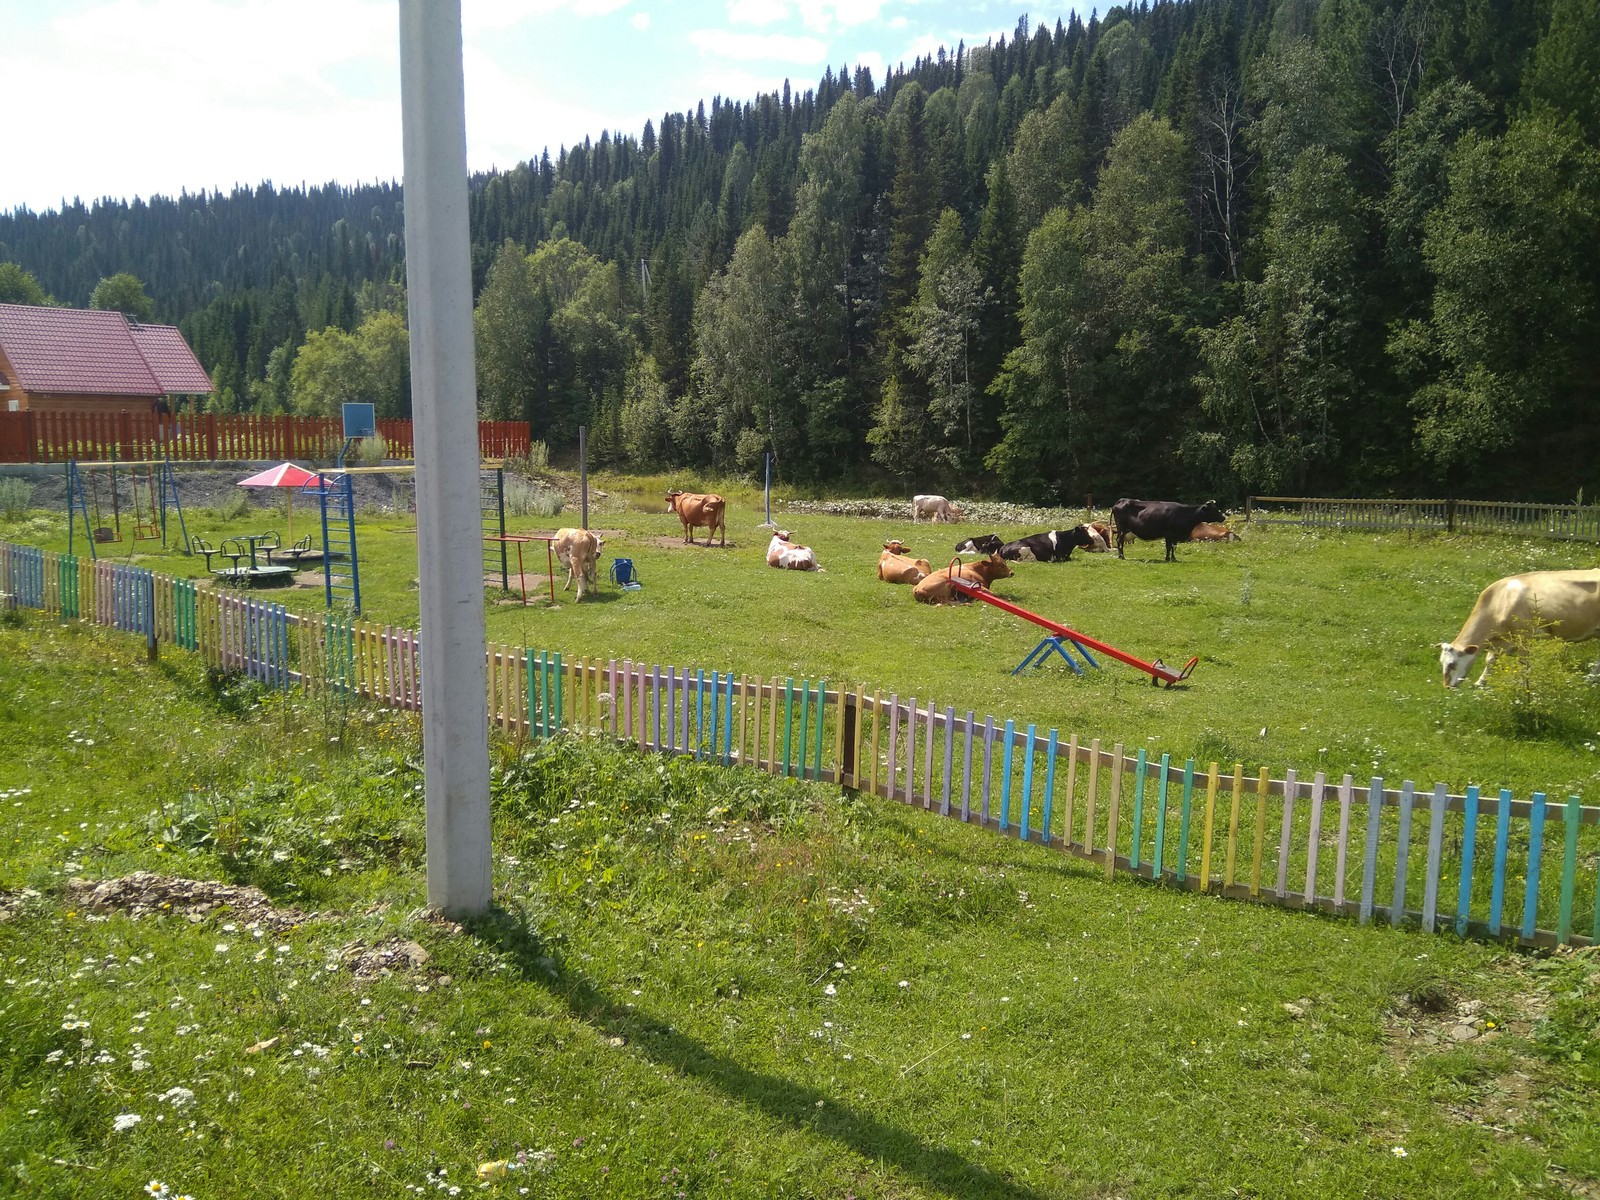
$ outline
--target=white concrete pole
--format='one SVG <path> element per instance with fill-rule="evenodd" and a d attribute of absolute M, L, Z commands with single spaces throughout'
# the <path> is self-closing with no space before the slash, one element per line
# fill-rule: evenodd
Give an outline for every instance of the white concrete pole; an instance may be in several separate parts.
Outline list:
<path fill-rule="evenodd" d="M 479 469 L 467 203 L 468 199 L 460 0 L 399 0 L 406 254 L 416 467 L 421 624 L 428 906 L 453 917 L 486 911 L 491 897 L 490 818 L 486 699 L 485 626 L 478 485 Z"/>

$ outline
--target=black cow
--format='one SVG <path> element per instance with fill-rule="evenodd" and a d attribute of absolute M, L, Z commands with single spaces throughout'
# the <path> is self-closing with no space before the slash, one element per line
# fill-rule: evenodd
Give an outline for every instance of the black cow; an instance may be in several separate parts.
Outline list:
<path fill-rule="evenodd" d="M 999 547 L 998 552 L 1003 559 L 1014 561 L 1028 561 L 1047 562 L 1070 561 L 1073 548 L 1091 549 L 1095 543 L 1095 538 L 1086 526 L 1080 525 L 1068 530 L 1056 530 L 1030 535 Z"/>
<path fill-rule="evenodd" d="M 981 554 L 986 556 L 1000 551 L 1002 542 L 999 536 L 992 534 L 969 538 L 957 544 L 955 548 L 957 553 L 970 553 Z"/>
<path fill-rule="evenodd" d="M 1110 511 L 1116 534 L 1116 547 L 1119 558 L 1124 557 L 1124 543 L 1129 536 L 1145 540 L 1164 540 L 1166 545 L 1165 561 L 1175 561 L 1174 547 L 1179 542 L 1188 541 L 1195 526 L 1202 522 L 1220 523 L 1225 520 L 1224 509 L 1214 500 L 1201 505 L 1191 505 L 1165 501 L 1153 501 L 1125 498 L 1118 501 Z"/>

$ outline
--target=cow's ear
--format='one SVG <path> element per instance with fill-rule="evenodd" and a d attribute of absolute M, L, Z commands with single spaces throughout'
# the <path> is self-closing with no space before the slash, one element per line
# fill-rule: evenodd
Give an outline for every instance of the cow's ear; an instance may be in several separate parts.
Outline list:
<path fill-rule="evenodd" d="M 1475 645 L 1469 645 L 1463 648 L 1463 653 L 1468 654 L 1475 654 L 1479 652 L 1480 646 L 1473 644 Z"/>

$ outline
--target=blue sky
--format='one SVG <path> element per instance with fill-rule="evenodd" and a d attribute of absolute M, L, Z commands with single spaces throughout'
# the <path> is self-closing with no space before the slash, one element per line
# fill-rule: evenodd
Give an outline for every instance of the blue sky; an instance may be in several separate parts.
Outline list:
<path fill-rule="evenodd" d="M 7 81 L 7 113 L 0 136 L 0 210 L 57 208 L 63 199 L 148 196 L 272 181 L 280 185 L 399 178 L 401 166 L 396 0 L 0 0 L 0 77 Z M 469 160 L 473 169 L 503 167 L 609 129 L 638 133 L 644 121 L 718 95 L 746 100 L 789 79 L 799 91 L 814 85 L 826 65 L 866 63 L 880 82 L 885 68 L 963 39 L 971 46 L 1012 31 L 1026 8 L 947 0 L 462 0 Z M 1051 26 L 1073 6 L 1064 5 L 1030 14 Z"/>

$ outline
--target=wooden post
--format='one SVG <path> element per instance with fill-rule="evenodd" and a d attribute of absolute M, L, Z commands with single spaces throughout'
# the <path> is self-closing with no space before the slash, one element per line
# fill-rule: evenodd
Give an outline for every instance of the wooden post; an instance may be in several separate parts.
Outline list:
<path fill-rule="evenodd" d="M 857 783 L 856 772 L 856 756 L 858 716 L 857 697 L 846 693 L 845 686 L 841 684 L 841 702 L 839 718 L 843 741 L 838 780 L 842 785 L 847 779 L 853 788 Z"/>

